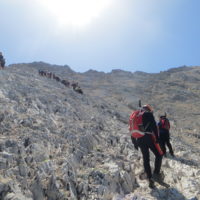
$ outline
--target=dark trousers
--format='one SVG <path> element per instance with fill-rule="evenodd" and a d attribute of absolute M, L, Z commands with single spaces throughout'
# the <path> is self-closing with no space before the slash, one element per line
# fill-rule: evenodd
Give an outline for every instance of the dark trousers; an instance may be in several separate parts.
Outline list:
<path fill-rule="evenodd" d="M 155 156 L 154 169 L 154 173 L 159 174 L 160 172 L 162 161 L 162 155 L 160 155 L 160 154 L 154 143 L 152 138 L 150 134 L 147 134 L 143 137 L 138 139 L 137 143 L 141 150 L 143 157 L 143 163 L 144 169 L 146 173 L 148 178 L 150 179 L 152 177 L 152 173 L 150 163 L 150 155 L 149 148 L 152 151 Z"/>
<path fill-rule="evenodd" d="M 166 152 L 166 146 L 167 146 L 171 155 L 175 155 L 174 154 L 171 143 L 170 142 L 169 131 L 167 130 L 160 130 L 160 145 L 162 150 L 165 156 Z"/>

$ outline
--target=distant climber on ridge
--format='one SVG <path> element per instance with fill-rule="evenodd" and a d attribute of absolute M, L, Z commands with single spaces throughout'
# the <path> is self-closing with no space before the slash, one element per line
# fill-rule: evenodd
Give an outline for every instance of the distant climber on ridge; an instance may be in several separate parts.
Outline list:
<path fill-rule="evenodd" d="M 83 94 L 83 92 L 78 83 L 79 82 L 75 82 L 73 81 L 71 85 L 74 91 L 79 92 L 77 93 Z"/>
<path fill-rule="evenodd" d="M 130 117 L 129 121 L 129 125 L 130 125 L 129 129 L 131 133 L 131 138 L 135 148 L 136 149 L 140 148 L 143 158 L 143 164 L 145 173 L 144 176 L 146 175 L 149 182 L 149 186 L 150 188 L 154 188 L 155 187 L 154 182 L 155 179 L 162 179 L 160 172 L 162 161 L 162 157 L 163 153 L 158 142 L 159 138 L 158 128 L 155 120 L 153 114 L 153 110 L 150 105 L 143 105 L 139 110 L 133 111 L 133 112 Z M 152 151 L 155 156 L 155 165 L 153 176 L 152 173 L 150 163 L 150 158 L 149 149 Z M 139 178 L 143 179 L 142 177 Z"/>
<path fill-rule="evenodd" d="M 71 86 L 70 85 L 70 82 L 67 80 L 62 80 L 61 83 L 67 87 Z"/>
<path fill-rule="evenodd" d="M 5 65 L 5 60 L 2 54 L 2 52 L 0 52 L 0 69 L 4 69 Z"/>
<path fill-rule="evenodd" d="M 171 143 L 170 142 L 170 134 L 169 132 L 170 128 L 170 124 L 169 120 L 166 115 L 166 112 L 165 115 L 160 116 L 160 119 L 158 124 L 160 135 L 160 140 L 159 140 L 161 148 L 163 152 L 164 156 L 166 156 L 166 144 L 168 148 L 171 155 L 172 156 L 174 157 L 174 154 Z"/>

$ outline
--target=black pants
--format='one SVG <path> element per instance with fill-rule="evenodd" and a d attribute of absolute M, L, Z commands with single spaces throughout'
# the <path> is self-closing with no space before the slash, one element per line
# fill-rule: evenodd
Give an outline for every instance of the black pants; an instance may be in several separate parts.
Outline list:
<path fill-rule="evenodd" d="M 150 163 L 150 159 L 149 148 L 152 151 L 155 156 L 154 173 L 159 174 L 160 172 L 162 160 L 162 155 L 160 155 L 160 154 L 154 143 L 152 138 L 150 134 L 147 134 L 143 137 L 138 139 L 137 143 L 141 150 L 143 157 L 143 161 L 144 169 L 146 173 L 148 178 L 150 179 L 152 177 L 152 173 Z"/>
<path fill-rule="evenodd" d="M 166 152 L 166 146 L 167 146 L 171 155 L 174 155 L 171 143 L 170 142 L 169 131 L 167 130 L 160 130 L 160 145 L 162 150 L 165 156 Z"/>

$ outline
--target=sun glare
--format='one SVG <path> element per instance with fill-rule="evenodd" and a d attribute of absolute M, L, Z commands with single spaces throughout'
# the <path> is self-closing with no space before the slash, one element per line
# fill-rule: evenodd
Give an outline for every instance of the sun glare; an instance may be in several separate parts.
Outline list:
<path fill-rule="evenodd" d="M 96 18 L 100 17 L 104 10 L 110 6 L 113 0 L 41 0 L 38 2 L 42 3 L 43 6 L 50 11 L 58 22 L 60 26 L 64 26 L 69 25 L 81 27 L 85 26 L 89 24 Z"/>

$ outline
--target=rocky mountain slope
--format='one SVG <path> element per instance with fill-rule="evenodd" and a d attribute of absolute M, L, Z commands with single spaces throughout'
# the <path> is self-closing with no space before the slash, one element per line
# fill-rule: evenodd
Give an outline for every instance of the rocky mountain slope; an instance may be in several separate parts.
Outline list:
<path fill-rule="evenodd" d="M 42 62 L 28 64 L 17 64 L 0 71 L 0 195 L 0 199 L 4 200 L 68 200 L 85 200 L 99 200 L 164 199 L 168 200 L 173 199 L 181 200 L 186 199 L 200 199 L 200 159 L 199 135 L 198 128 L 199 122 L 198 118 L 200 67 L 182 67 L 155 74 L 140 72 L 132 73 L 120 70 L 113 70 L 110 74 L 91 70 L 84 73 L 76 73 L 67 66 L 53 66 Z M 166 111 L 172 123 L 172 144 L 176 154 L 175 158 L 168 157 L 163 159 L 162 169 L 165 176 L 165 181 L 171 186 L 167 188 L 163 185 L 157 185 L 156 189 L 150 190 L 146 181 L 140 180 L 138 176 L 143 169 L 142 164 L 141 154 L 134 149 L 130 139 L 127 122 L 132 109 L 137 108 L 139 98 L 145 103 L 151 103 L 155 110 L 155 117 Z M 54 73 L 62 79 L 78 82 L 84 93 L 83 95 L 76 92 L 70 87 L 65 87 L 61 82 L 38 75 L 38 69 Z M 153 156 L 151 160 L 153 166 Z"/>

